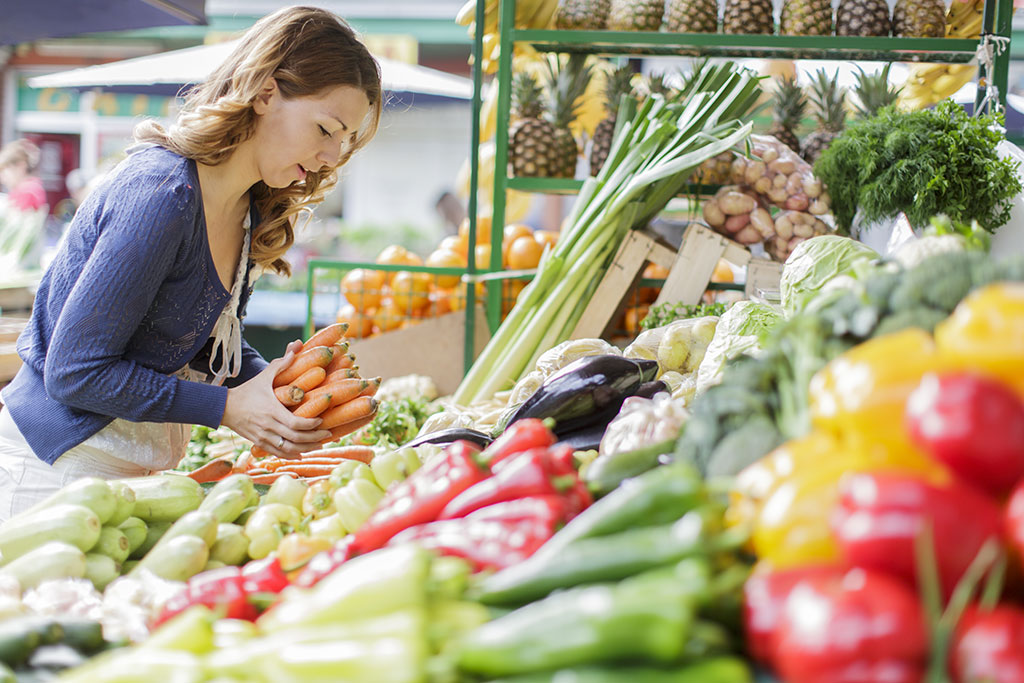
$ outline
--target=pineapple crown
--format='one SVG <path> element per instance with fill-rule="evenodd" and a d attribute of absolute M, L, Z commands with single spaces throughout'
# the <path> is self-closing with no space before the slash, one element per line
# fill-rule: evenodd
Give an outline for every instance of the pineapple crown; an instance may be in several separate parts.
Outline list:
<path fill-rule="evenodd" d="M 890 88 L 888 81 L 889 72 L 891 64 L 886 64 L 881 71 L 873 74 L 869 73 L 858 67 L 857 84 L 854 89 L 859 101 L 854 107 L 859 118 L 870 118 L 876 115 L 881 108 L 895 103 L 903 88 Z"/>
<path fill-rule="evenodd" d="M 513 108 L 521 118 L 538 118 L 542 112 L 542 106 L 541 101 L 543 93 L 541 88 L 533 74 L 526 71 L 520 71 L 513 74 L 511 95 Z"/>
<path fill-rule="evenodd" d="M 632 84 L 633 70 L 628 64 L 617 68 L 609 74 L 606 81 L 604 90 L 606 109 L 609 117 L 615 117 L 617 113 L 621 96 L 626 95 L 632 97 L 634 96 Z"/>
<path fill-rule="evenodd" d="M 831 77 L 824 69 L 820 69 L 812 76 L 810 101 L 814 109 L 814 116 L 821 129 L 832 132 L 839 132 L 844 128 L 846 115 L 845 106 L 846 89 L 838 85 L 838 71 Z"/>
<path fill-rule="evenodd" d="M 673 93 L 672 88 L 666 84 L 666 73 L 652 74 L 649 75 L 646 83 L 648 91 L 652 95 L 658 94 L 663 96 L 668 100 Z"/>
<path fill-rule="evenodd" d="M 807 100 L 802 88 L 798 83 L 796 78 L 791 76 L 784 76 L 776 81 L 776 86 L 772 104 L 774 121 L 785 128 L 792 129 L 798 127 L 806 112 Z"/>
<path fill-rule="evenodd" d="M 564 65 L 556 56 L 546 60 L 546 81 L 548 100 L 547 112 L 551 122 L 557 128 L 567 128 L 577 117 L 581 103 L 580 101 L 588 86 L 592 76 L 593 65 L 587 63 L 587 55 L 572 54 Z"/>

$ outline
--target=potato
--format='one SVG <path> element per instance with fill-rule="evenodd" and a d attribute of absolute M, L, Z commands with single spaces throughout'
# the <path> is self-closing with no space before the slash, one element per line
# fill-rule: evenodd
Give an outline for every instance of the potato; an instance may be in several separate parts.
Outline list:
<path fill-rule="evenodd" d="M 753 185 L 753 190 L 759 194 L 765 195 L 772 187 L 772 179 L 768 176 L 761 176 Z"/>
<path fill-rule="evenodd" d="M 754 210 L 757 206 L 756 200 L 751 196 L 735 190 L 725 192 L 722 196 L 718 197 L 718 203 L 723 212 L 728 215 L 733 215 L 746 214 Z"/>
<path fill-rule="evenodd" d="M 703 215 L 706 222 L 713 227 L 721 227 L 726 221 L 726 217 L 719 206 L 716 200 L 712 199 L 705 202 L 703 208 Z"/>
<path fill-rule="evenodd" d="M 762 161 L 755 160 L 748 162 L 744 172 L 744 182 L 748 185 L 754 186 L 758 179 L 766 176 L 766 164 Z"/>
<path fill-rule="evenodd" d="M 750 214 L 745 213 L 731 216 L 725 221 L 724 228 L 728 233 L 735 233 L 739 231 L 749 224 L 751 219 Z"/>
<path fill-rule="evenodd" d="M 815 177 L 811 176 L 803 179 L 803 191 L 810 199 L 818 198 L 822 193 L 822 182 Z"/>
<path fill-rule="evenodd" d="M 785 203 L 789 196 L 784 187 L 774 188 L 767 193 L 768 199 L 774 204 L 781 206 Z"/>
<path fill-rule="evenodd" d="M 732 238 L 744 245 L 750 245 L 760 243 L 764 239 L 760 232 L 751 225 L 748 225 L 734 235 Z"/>
<path fill-rule="evenodd" d="M 801 222 L 799 223 L 794 223 L 793 230 L 794 237 L 808 238 L 812 237 L 816 234 L 812 223 Z"/>
<path fill-rule="evenodd" d="M 781 158 L 768 165 L 768 170 L 772 172 L 788 176 L 794 173 L 798 168 L 798 163 L 795 159 L 791 158 Z"/>
<path fill-rule="evenodd" d="M 803 182 L 804 176 L 799 173 L 794 173 L 788 176 L 785 187 L 789 195 L 797 195 L 803 193 Z"/>
<path fill-rule="evenodd" d="M 809 213 L 816 215 L 824 215 L 830 212 L 830 207 L 820 199 L 813 199 L 810 203 L 808 209 Z"/>
<path fill-rule="evenodd" d="M 775 228 L 770 214 L 765 208 L 758 208 L 750 214 L 750 223 L 761 235 L 765 239 L 775 236 Z"/>
<path fill-rule="evenodd" d="M 802 211 L 808 208 L 809 204 L 809 201 L 806 196 L 800 195 L 790 196 L 783 204 L 784 209 Z"/>
<path fill-rule="evenodd" d="M 788 214 L 782 214 L 774 221 L 774 229 L 777 236 L 782 239 L 789 240 L 793 235 L 793 231 L 794 227 L 791 219 Z"/>
<path fill-rule="evenodd" d="M 777 188 L 784 189 L 786 185 L 788 177 L 784 175 L 780 174 L 776 174 L 772 179 L 772 187 Z"/>
<path fill-rule="evenodd" d="M 779 150 L 773 146 L 769 146 L 760 151 L 758 155 L 765 163 L 770 164 L 776 161 L 779 157 Z"/>
<path fill-rule="evenodd" d="M 739 183 L 743 181 L 748 160 L 743 157 L 738 157 L 732 162 L 730 176 L 733 181 Z"/>

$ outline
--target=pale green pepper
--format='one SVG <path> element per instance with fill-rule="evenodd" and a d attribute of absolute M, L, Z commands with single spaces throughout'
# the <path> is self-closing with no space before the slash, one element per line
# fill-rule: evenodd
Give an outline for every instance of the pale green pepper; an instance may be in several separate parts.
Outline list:
<path fill-rule="evenodd" d="M 280 503 L 269 503 L 260 506 L 253 514 L 245 524 L 244 533 L 249 539 L 249 556 L 253 559 L 262 559 L 275 550 L 283 537 L 299 526 L 302 520 L 300 511 L 293 506 Z"/>
<path fill-rule="evenodd" d="M 301 508 L 303 499 L 309 486 L 304 481 L 288 476 L 280 476 L 273 483 L 262 500 L 263 505 L 274 503 L 289 505 L 297 509 Z"/>
<path fill-rule="evenodd" d="M 394 483 L 403 481 L 422 464 L 416 451 L 412 448 L 401 448 L 381 454 L 373 458 L 369 464 L 378 484 L 382 489 L 386 490 Z"/>
<path fill-rule="evenodd" d="M 342 488 L 354 479 L 363 479 L 377 485 L 376 479 L 372 471 L 366 464 L 353 460 L 345 460 L 334 467 L 328 479 L 332 490 L 337 490 Z"/>
<path fill-rule="evenodd" d="M 366 521 L 374 511 L 384 495 L 384 491 L 376 484 L 361 478 L 357 478 L 350 481 L 344 486 L 336 491 L 333 498 L 336 513 L 340 518 L 343 525 L 351 532 L 357 531 Z"/>

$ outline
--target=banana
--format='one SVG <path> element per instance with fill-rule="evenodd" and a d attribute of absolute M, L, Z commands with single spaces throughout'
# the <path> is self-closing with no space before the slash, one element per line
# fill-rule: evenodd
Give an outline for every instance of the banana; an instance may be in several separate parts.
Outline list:
<path fill-rule="evenodd" d="M 516 28 L 529 28 L 529 21 L 538 10 L 544 3 L 544 0 L 516 0 L 515 5 L 515 13 L 514 24 Z"/>
<path fill-rule="evenodd" d="M 467 1 L 458 12 L 455 19 L 456 24 L 462 26 L 468 26 L 473 22 L 476 8 L 476 0 L 467 0 Z"/>
<path fill-rule="evenodd" d="M 935 63 L 927 64 L 916 64 L 912 66 L 907 79 L 907 84 L 917 86 L 928 86 L 937 78 L 947 72 L 947 64 Z"/>
<path fill-rule="evenodd" d="M 551 28 L 559 5 L 559 0 L 541 0 L 538 4 L 535 12 L 527 23 L 525 28 L 536 29 L 544 29 Z"/>
<path fill-rule="evenodd" d="M 951 71 L 936 79 L 932 84 L 933 100 L 938 101 L 951 96 L 961 89 L 964 85 L 973 79 L 977 70 L 976 67 L 970 67 L 969 70 L 956 72 Z"/>

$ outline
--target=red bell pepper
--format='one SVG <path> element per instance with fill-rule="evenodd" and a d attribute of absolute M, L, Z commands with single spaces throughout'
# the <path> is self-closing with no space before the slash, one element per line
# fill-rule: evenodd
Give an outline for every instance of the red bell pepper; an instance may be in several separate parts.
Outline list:
<path fill-rule="evenodd" d="M 571 519 L 591 505 L 593 501 L 590 491 L 586 484 L 579 478 L 573 448 L 567 445 L 556 445 L 551 448 L 551 457 L 555 471 L 560 475 L 572 475 L 572 485 L 564 492 L 563 497 L 567 500 L 569 507 L 569 515 L 567 519 Z"/>
<path fill-rule="evenodd" d="M 353 548 L 354 537 L 350 534 L 337 541 L 331 549 L 317 554 L 301 569 L 293 582 L 294 585 L 304 588 L 315 586 L 321 580 L 332 573 L 355 555 Z"/>
<path fill-rule="evenodd" d="M 441 520 L 407 529 L 390 540 L 389 546 L 412 541 L 446 555 L 462 557 L 472 563 L 474 572 L 489 569 L 499 570 L 523 562 L 554 535 L 564 518 L 565 509 L 562 501 L 554 497 L 530 497 L 487 506 L 461 518 Z"/>
<path fill-rule="evenodd" d="M 788 683 L 921 683 L 924 675 L 928 650 L 928 637 L 922 608 L 913 590 L 900 580 L 879 572 L 857 568 L 848 571 L 836 570 L 802 578 L 790 587 L 778 621 L 773 659 L 780 677 Z"/>
<path fill-rule="evenodd" d="M 243 587 L 248 594 L 263 593 L 277 594 L 290 584 L 287 574 L 282 568 L 279 560 L 275 555 L 263 559 L 250 561 L 242 569 Z"/>
<path fill-rule="evenodd" d="M 167 601 L 156 619 L 150 626 L 154 628 L 194 605 L 203 605 L 215 610 L 221 610 L 225 618 L 253 620 L 258 616 L 260 611 L 249 599 L 249 595 L 245 588 L 246 580 L 240 567 L 229 566 L 198 574 L 188 581 L 184 589 Z"/>
<path fill-rule="evenodd" d="M 482 452 L 482 461 L 493 468 L 495 464 L 514 454 L 519 453 L 535 448 L 552 446 L 558 439 L 540 418 L 526 418 L 515 422 L 510 426 Z"/>
<path fill-rule="evenodd" d="M 984 611 L 973 607 L 966 610 L 957 626 L 950 650 L 950 671 L 956 683 L 1019 683 L 1024 680 L 1024 610 L 1016 606 L 1002 605 L 990 611 Z"/>
<path fill-rule="evenodd" d="M 1022 481 L 1014 489 L 1008 499 L 1004 509 L 1004 529 L 1007 541 L 1017 560 L 1024 566 L 1024 481 Z"/>
<path fill-rule="evenodd" d="M 511 456 L 496 465 L 492 476 L 475 484 L 450 501 L 438 515 L 441 520 L 463 517 L 473 511 L 493 504 L 529 496 L 542 496 L 559 495 L 571 488 L 578 479 L 577 473 L 557 474 L 548 447 L 541 447 Z"/>
<path fill-rule="evenodd" d="M 759 564 L 746 580 L 743 589 L 743 622 L 746 638 L 746 649 L 757 662 L 772 667 L 775 648 L 775 635 L 785 602 L 790 592 L 797 583 L 806 578 L 812 578 L 823 575 L 833 575 L 842 570 L 836 565 L 810 565 L 792 569 L 774 570 L 767 565 Z"/>
<path fill-rule="evenodd" d="M 995 502 L 965 483 L 954 481 L 942 488 L 908 476 L 876 474 L 857 474 L 840 481 L 840 496 L 831 521 L 834 534 L 846 560 L 852 565 L 890 573 L 915 585 L 918 577 L 915 548 L 918 536 L 929 527 L 931 531 L 940 582 L 946 596 L 950 595 L 954 587 L 987 540 L 1000 537 L 1002 529 L 1001 511 Z"/>
<path fill-rule="evenodd" d="M 362 553 L 382 547 L 399 532 L 410 527 L 434 521 L 447 504 L 464 491 L 487 477 L 488 473 L 477 464 L 476 457 L 480 454 L 464 442 L 459 441 L 448 447 L 442 456 L 431 459 L 406 479 L 389 490 L 367 522 L 356 532 L 353 550 Z"/>
<path fill-rule="evenodd" d="M 1024 404 L 1008 386 L 987 377 L 966 373 L 927 375 L 908 399 L 906 411 L 907 426 L 913 440 L 937 460 L 947 465 L 962 478 L 996 495 L 1004 494 L 1024 477 Z"/>

